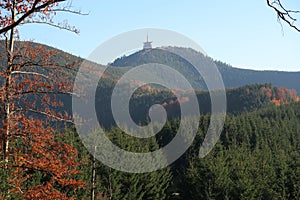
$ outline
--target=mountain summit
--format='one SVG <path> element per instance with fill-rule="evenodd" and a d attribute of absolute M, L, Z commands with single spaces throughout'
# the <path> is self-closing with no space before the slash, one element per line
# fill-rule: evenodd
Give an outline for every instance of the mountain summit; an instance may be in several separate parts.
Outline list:
<path fill-rule="evenodd" d="M 190 63 L 177 54 L 186 56 L 190 58 L 199 58 L 204 62 L 206 58 L 215 63 L 221 74 L 226 88 L 234 88 L 250 84 L 261 83 L 259 84 L 270 83 L 275 86 L 280 87 L 282 86 L 288 88 L 292 89 L 296 89 L 299 94 L 300 92 L 300 72 L 269 71 L 261 71 L 245 69 L 236 68 L 230 65 L 220 61 L 215 61 L 211 58 L 206 56 L 201 53 L 194 50 L 190 48 L 176 47 L 159 47 L 161 48 L 144 49 L 127 56 L 125 56 L 118 58 L 111 63 L 111 66 L 118 67 L 133 67 L 149 63 L 157 63 L 166 65 L 172 67 L 177 70 L 188 79 L 195 88 L 202 89 L 207 89 L 203 79 L 197 72 Z"/>

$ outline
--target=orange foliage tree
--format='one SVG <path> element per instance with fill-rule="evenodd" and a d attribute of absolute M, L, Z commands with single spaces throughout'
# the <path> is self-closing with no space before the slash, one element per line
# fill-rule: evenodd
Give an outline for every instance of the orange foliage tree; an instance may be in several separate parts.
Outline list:
<path fill-rule="evenodd" d="M 59 52 L 28 42 L 15 42 L 18 35 L 17 27 L 28 23 L 41 23 L 78 33 L 77 29 L 65 23 L 55 23 L 53 19 L 54 14 L 61 11 L 81 14 L 80 12 L 69 10 L 70 5 L 62 0 L 1 0 L 0 5 L 0 34 L 2 38 L 1 45 L 4 50 L 1 55 L 0 83 L 1 119 L 0 123 L 1 153 L 0 167 L 1 171 L 0 198 L 9 199 L 72 199 L 72 195 L 77 188 L 83 187 L 84 183 L 76 179 L 77 169 L 77 150 L 71 145 L 65 144 L 59 140 L 59 136 L 54 128 L 57 121 L 64 122 L 72 122 L 68 114 L 61 109 L 62 103 L 59 96 L 66 95 L 71 95 L 71 81 L 65 78 L 74 67 L 74 62 L 62 57 Z"/>

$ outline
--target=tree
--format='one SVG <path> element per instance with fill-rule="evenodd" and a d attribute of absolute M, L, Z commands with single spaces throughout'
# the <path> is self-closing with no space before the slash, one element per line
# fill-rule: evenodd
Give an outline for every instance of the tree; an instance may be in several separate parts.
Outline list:
<path fill-rule="evenodd" d="M 103 188 L 104 194 L 108 199 L 134 199 L 138 200 L 147 199 L 167 199 L 168 195 L 167 188 L 168 190 L 172 177 L 172 175 L 169 167 L 152 172 L 144 173 L 129 173 L 116 170 L 108 167 L 98 162 L 96 169 L 97 173 L 98 181 Z M 118 145 L 123 149 L 133 152 L 150 152 L 158 149 L 159 147 L 155 137 L 144 139 L 140 139 L 131 137 L 126 134 L 117 128 L 114 128 L 107 133 L 107 134 L 111 141 Z M 132 163 L 143 165 L 143 163 L 138 163 L 134 162 Z"/>
<path fill-rule="evenodd" d="M 38 23 L 47 24 L 61 29 L 65 29 L 76 33 L 80 32 L 74 26 L 70 26 L 67 22 L 61 23 L 56 23 L 52 20 L 56 12 L 68 12 L 78 14 L 83 14 L 79 11 L 75 11 L 70 9 L 71 5 L 60 6 L 63 2 L 67 2 L 67 0 L 28 0 L 24 1 L 14 0 L 3 0 L 0 4 L 1 11 L 0 20 L 0 34 L 5 34 L 9 32 L 14 35 L 14 31 L 17 26 L 30 23 Z"/>
<path fill-rule="evenodd" d="M 272 8 L 273 8 L 277 15 L 279 21 L 281 20 L 286 23 L 291 27 L 300 32 L 300 27 L 296 25 L 295 26 L 295 22 L 297 21 L 297 19 L 295 15 L 300 13 L 300 11 L 298 10 L 291 10 L 286 8 L 281 1 L 282 0 L 267 0 L 267 5 Z"/>
<path fill-rule="evenodd" d="M 30 23 L 41 23 L 78 33 L 77 29 L 65 23 L 56 23 L 53 18 L 56 12 L 82 13 L 70 10 L 71 4 L 63 5 L 64 0 L 5 0 L 0 3 L 0 34 L 5 40 L 6 63 L 2 63 L 0 75 L 1 107 L 1 121 L 0 134 L 2 147 L 0 166 L 4 176 L 2 186 L 1 196 L 5 199 L 23 198 L 28 199 L 69 199 L 72 192 L 85 184 L 71 177 L 78 174 L 77 165 L 77 152 L 73 146 L 59 141 L 54 125 L 57 121 L 66 122 L 72 122 L 68 114 L 59 109 L 62 105 L 59 95 L 70 95 L 71 81 L 65 78 L 69 71 L 74 69 L 75 63 L 64 58 L 57 51 L 27 42 L 15 42 L 19 35 L 16 27 Z"/>

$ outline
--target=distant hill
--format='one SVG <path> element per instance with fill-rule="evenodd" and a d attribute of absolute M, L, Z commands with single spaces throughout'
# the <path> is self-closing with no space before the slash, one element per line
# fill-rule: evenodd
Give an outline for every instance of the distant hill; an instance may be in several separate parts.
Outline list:
<path fill-rule="evenodd" d="M 196 58 L 200 58 L 200 60 L 204 62 L 207 59 L 215 63 L 219 70 L 223 78 L 224 83 L 226 88 L 233 88 L 242 86 L 250 84 L 260 83 L 262 84 L 266 83 L 270 83 L 277 87 L 281 87 L 281 86 L 292 89 L 296 89 L 297 92 L 300 93 L 300 72 L 269 71 L 260 71 L 244 69 L 235 68 L 228 64 L 226 64 L 220 61 L 213 61 L 212 58 L 207 57 L 202 54 L 201 53 L 189 48 L 169 47 L 159 48 L 143 50 L 137 52 L 128 56 L 124 56 L 115 60 L 111 65 L 117 67 L 132 66 L 136 66 L 149 63 L 157 63 L 172 66 L 182 74 L 190 81 L 192 85 L 199 89 L 204 89 L 206 88 L 205 84 L 203 80 L 188 62 L 175 54 L 186 55 L 191 59 Z"/>
<path fill-rule="evenodd" d="M 257 71 L 234 68 L 219 61 L 215 61 L 192 49 L 173 47 L 167 47 L 169 51 L 166 51 L 160 48 L 140 51 L 128 56 L 116 59 L 108 69 L 103 77 L 98 84 L 98 89 L 96 95 L 96 108 L 99 120 L 107 128 L 114 125 L 110 107 L 110 100 L 112 91 L 118 79 L 125 73 L 135 66 L 151 62 L 159 63 L 174 66 L 181 74 L 185 75 L 198 90 L 197 95 L 199 101 L 200 111 L 205 114 L 210 112 L 210 99 L 209 94 L 205 89 L 205 84 L 202 78 L 198 75 L 196 70 L 192 68 L 191 64 L 177 55 L 176 52 L 180 51 L 180 55 L 185 54 L 192 58 L 211 59 L 209 60 L 215 62 L 223 77 L 224 83 L 227 88 L 227 100 L 228 112 L 234 114 L 261 109 L 261 108 L 283 104 L 299 100 L 296 93 L 300 93 L 300 72 Z M 137 90 L 133 95 L 130 102 L 130 112 L 134 120 L 138 123 L 145 123 L 148 119 L 148 109 L 154 104 L 160 104 L 166 108 L 169 118 L 177 118 L 180 114 L 180 108 L 178 104 L 179 101 L 186 103 L 188 102 L 189 93 L 187 92 L 184 100 L 175 97 L 170 90 L 158 89 L 148 85 Z M 82 58 L 74 56 L 54 48 L 42 45 L 46 49 L 57 52 L 57 55 L 52 58 L 62 64 L 69 62 L 76 62 L 75 70 L 68 70 L 65 74 L 64 78 L 74 81 L 77 69 L 83 60 Z M 58 96 L 58 100 L 64 102 L 64 107 L 55 109 L 64 110 L 71 114 L 72 100 L 70 96 Z M 1 67 L 5 67 L 5 59 L 6 53 L 3 47 L 4 43 L 1 40 L 0 53 L 0 61 Z M 19 48 L 26 44 L 35 48 L 41 44 L 29 42 L 19 42 L 16 47 Z M 92 72 L 86 76 L 86 80 L 96 75 Z M 36 68 L 36 70 L 42 70 L 42 68 Z M 47 74 L 47 70 L 42 72 Z M 102 68 L 105 66 L 97 65 Z M 61 73 L 61 70 L 56 73 Z M 124 87 L 129 87 L 125 84 Z"/>
<path fill-rule="evenodd" d="M 286 88 L 280 87 L 279 88 L 275 87 L 270 84 L 254 84 L 232 89 L 227 89 L 226 93 L 227 95 L 227 113 L 237 115 L 246 112 L 256 111 L 268 107 L 273 107 L 294 102 L 299 101 L 299 97 L 297 95 L 295 90 L 290 90 Z M 176 118 L 180 118 L 180 103 L 184 104 L 188 104 L 190 99 L 190 92 L 185 92 L 181 94 L 181 98 L 179 99 L 169 90 L 164 90 L 153 88 L 149 85 L 140 88 L 133 93 L 130 100 L 129 111 L 133 120 L 137 123 L 141 123 L 143 124 L 149 121 L 148 111 L 153 104 L 160 104 L 166 109 L 169 120 Z M 111 110 L 111 96 L 114 86 L 114 82 L 109 85 L 104 85 L 100 84 L 98 88 L 96 100 L 96 109 L 100 123 L 106 127 L 115 126 Z M 211 111 L 211 103 L 209 93 L 206 91 L 197 91 L 196 93 L 201 114 L 209 114 Z"/>
<path fill-rule="evenodd" d="M 139 51 L 128 56 L 124 56 L 115 60 L 115 61 L 110 64 L 115 68 L 108 70 L 109 78 L 115 80 L 127 71 L 131 69 L 132 67 L 148 63 L 158 63 L 167 65 L 173 67 L 186 77 L 196 89 L 205 89 L 206 87 L 205 83 L 202 78 L 192 66 L 188 62 L 175 54 L 185 55 L 191 58 L 200 58 L 200 60 L 209 60 L 215 63 L 221 74 L 226 88 L 234 88 L 246 85 L 259 83 L 263 84 L 266 83 L 270 83 L 274 86 L 279 87 L 285 87 L 291 89 L 296 89 L 297 93 L 300 94 L 300 72 L 268 71 L 262 71 L 234 68 L 230 64 L 226 64 L 220 61 L 215 61 L 211 58 L 205 56 L 201 53 L 190 48 L 172 47 L 164 47 L 162 48 L 148 49 Z M 78 63 L 76 66 L 77 69 L 83 60 L 82 58 L 78 57 L 49 46 L 32 42 L 16 42 L 16 48 L 20 48 L 26 44 L 34 48 L 39 46 L 43 46 L 43 48 L 56 52 L 55 60 L 59 60 L 61 64 L 75 61 Z M 5 44 L 3 40 L 0 40 L 0 63 L 1 67 L 5 66 L 7 52 L 4 49 Z M 75 76 L 75 73 L 70 71 L 69 78 L 74 80 Z M 65 61 L 67 57 L 69 61 Z"/>

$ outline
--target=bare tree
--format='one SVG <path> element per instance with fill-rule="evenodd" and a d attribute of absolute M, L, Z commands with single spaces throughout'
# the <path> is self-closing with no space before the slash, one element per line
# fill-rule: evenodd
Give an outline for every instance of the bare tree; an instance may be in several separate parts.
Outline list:
<path fill-rule="evenodd" d="M 282 0 L 267 0 L 267 5 L 275 10 L 276 13 L 278 18 L 279 22 L 282 21 L 286 23 L 291 27 L 300 32 L 300 26 L 295 24 L 297 20 L 296 14 L 300 14 L 300 10 L 295 10 L 286 8 L 281 1 Z"/>
<path fill-rule="evenodd" d="M 76 14 L 85 15 L 81 11 L 77 11 L 72 9 L 72 4 L 67 2 L 67 0 L 29 0 L 23 1 L 5 0 L 0 3 L 0 10 L 1 8 L 0 17 L 0 34 L 3 34 L 9 32 L 18 26 L 23 24 L 34 23 L 45 24 L 56 27 L 61 29 L 65 29 L 79 34 L 79 30 L 75 27 L 69 25 L 66 21 L 60 22 L 55 22 L 54 19 L 55 13 L 60 12 L 66 12 Z"/>

